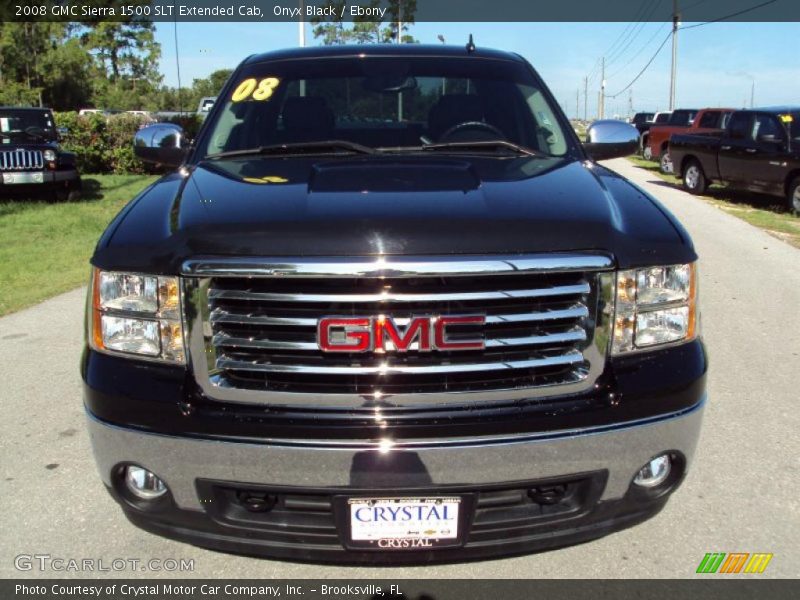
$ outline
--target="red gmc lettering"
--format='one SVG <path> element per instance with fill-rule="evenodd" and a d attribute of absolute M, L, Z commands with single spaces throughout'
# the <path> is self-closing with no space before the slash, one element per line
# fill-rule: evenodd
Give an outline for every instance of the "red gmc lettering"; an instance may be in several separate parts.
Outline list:
<path fill-rule="evenodd" d="M 370 318 L 321 318 L 318 323 L 318 346 L 325 352 L 366 352 L 372 348 L 372 339 L 370 331 Z M 344 335 L 342 340 L 333 340 L 331 334 L 336 332 L 342 332 Z"/>
<path fill-rule="evenodd" d="M 408 352 L 416 342 L 415 350 L 422 352 L 437 350 L 453 351 L 482 350 L 486 346 L 482 335 L 472 339 L 461 339 L 454 342 L 448 338 L 447 327 L 451 325 L 484 325 L 486 316 L 480 315 L 469 316 L 425 317 L 411 317 L 403 330 L 389 317 L 327 317 L 319 320 L 317 338 L 320 349 L 326 352 L 385 352 L 389 350 L 400 352 Z"/>
<path fill-rule="evenodd" d="M 418 337 L 419 351 L 425 352 L 431 350 L 430 319 L 423 317 L 414 318 L 410 319 L 404 333 L 400 334 L 395 323 L 389 318 L 380 317 L 373 320 L 374 334 L 374 350 L 381 351 L 386 349 L 385 341 L 387 337 L 392 341 L 395 349 L 399 352 L 407 352 L 413 341 Z"/>
<path fill-rule="evenodd" d="M 449 317 L 439 317 L 435 325 L 435 345 L 438 350 L 479 350 L 485 348 L 485 343 L 483 339 L 477 340 L 463 340 L 456 342 L 447 341 L 446 326 L 453 324 L 485 324 L 485 316 L 451 316 Z"/>

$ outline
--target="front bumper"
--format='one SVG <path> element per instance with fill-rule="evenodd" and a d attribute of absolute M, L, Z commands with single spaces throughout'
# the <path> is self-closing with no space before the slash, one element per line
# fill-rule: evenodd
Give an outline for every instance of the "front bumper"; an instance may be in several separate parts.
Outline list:
<path fill-rule="evenodd" d="M 638 523 L 656 514 L 686 474 L 699 434 L 705 396 L 695 406 L 662 416 L 610 426 L 485 438 L 442 439 L 400 442 L 395 445 L 319 440 L 256 443 L 189 438 L 145 432 L 106 423 L 89 413 L 89 429 L 96 459 L 103 481 L 134 524 L 158 534 L 215 549 L 289 559 L 350 563 L 410 563 L 472 559 L 535 551 L 585 541 Z M 345 521 L 336 499 L 350 495 L 431 495 L 461 494 L 472 499 L 465 543 L 462 547 L 420 551 L 377 551 L 345 549 Z M 124 464 L 137 464 L 154 472 L 166 482 L 171 494 L 149 507 L 129 498 L 121 484 L 119 473 Z M 282 511 L 279 519 L 244 513 L 228 502 L 237 490 L 267 491 L 291 506 L 306 508 Z M 648 460 L 667 451 L 676 459 L 676 467 L 666 486 L 646 492 L 631 485 L 633 477 Z M 532 488 L 560 482 L 575 490 L 570 501 L 557 509 L 540 506 L 526 499 Z M 491 499 L 521 497 L 516 504 Z"/>
<path fill-rule="evenodd" d="M 0 195 L 28 195 L 32 193 L 38 193 L 63 190 L 80 189 L 81 185 L 79 173 L 75 168 L 67 169 L 47 170 L 43 171 L 43 183 L 6 184 L 2 182 L 2 177 L 0 177 Z"/>

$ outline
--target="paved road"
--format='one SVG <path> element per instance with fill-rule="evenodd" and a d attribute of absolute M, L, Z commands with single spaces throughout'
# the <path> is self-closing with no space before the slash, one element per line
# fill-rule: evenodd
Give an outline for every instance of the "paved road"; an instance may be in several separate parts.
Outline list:
<path fill-rule="evenodd" d="M 198 577 L 497 577 L 691 577 L 702 556 L 709 551 L 773 552 L 775 556 L 765 575 L 800 576 L 800 382 L 800 251 L 659 181 L 621 159 L 609 164 L 660 198 L 689 228 L 701 257 L 703 327 L 711 358 L 710 398 L 697 460 L 686 482 L 662 513 L 645 524 L 588 544 L 520 558 L 458 565 L 388 569 L 321 567 L 225 555 L 162 539 L 131 527 L 103 489 L 96 474 L 83 421 L 77 365 L 81 346 L 84 290 L 76 290 L 0 320 L 0 402 L 4 413 L 0 425 L 0 577 L 21 576 L 12 566 L 15 555 L 41 553 L 58 557 L 127 558 L 194 558 Z"/>

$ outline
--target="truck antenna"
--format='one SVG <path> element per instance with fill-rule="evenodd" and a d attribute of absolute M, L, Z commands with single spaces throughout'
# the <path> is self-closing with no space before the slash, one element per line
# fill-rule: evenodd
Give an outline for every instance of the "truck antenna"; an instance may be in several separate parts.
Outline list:
<path fill-rule="evenodd" d="M 469 40 L 467 44 L 466 45 L 466 49 L 468 53 L 471 53 L 475 51 L 475 45 L 473 41 L 473 36 L 470 32 L 469 36 Z"/>

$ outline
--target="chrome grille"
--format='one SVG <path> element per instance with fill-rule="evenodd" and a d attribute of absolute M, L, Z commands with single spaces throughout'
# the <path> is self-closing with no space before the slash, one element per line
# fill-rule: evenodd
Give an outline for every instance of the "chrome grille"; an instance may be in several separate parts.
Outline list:
<path fill-rule="evenodd" d="M 269 261 L 229 264 L 214 261 L 197 261 L 185 264 L 187 305 L 194 307 L 192 318 L 187 318 L 194 370 L 201 387 L 214 399 L 264 403 L 283 403 L 349 407 L 387 401 L 391 407 L 446 402 L 504 399 L 577 391 L 591 384 L 603 367 L 607 342 L 607 319 L 611 262 L 607 257 L 594 255 L 547 256 L 543 257 L 418 259 L 399 262 L 291 261 L 276 264 Z M 399 325 L 404 325 L 411 316 L 485 314 L 485 350 L 473 351 L 396 352 L 322 353 L 316 341 L 318 319 L 328 316 L 389 316 Z"/>
<path fill-rule="evenodd" d="M 43 153 L 38 150 L 4 150 L 0 152 L 0 170 L 3 171 L 44 169 Z"/>

